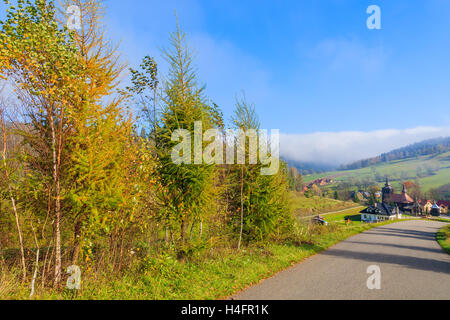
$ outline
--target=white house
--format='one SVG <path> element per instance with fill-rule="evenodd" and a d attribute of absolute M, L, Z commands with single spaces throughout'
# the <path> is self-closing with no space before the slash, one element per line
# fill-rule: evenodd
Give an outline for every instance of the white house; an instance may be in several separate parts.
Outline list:
<path fill-rule="evenodd" d="M 377 222 L 402 219 L 402 214 L 397 206 L 393 207 L 385 203 L 378 203 L 365 209 L 361 211 L 361 221 L 368 222 Z"/>

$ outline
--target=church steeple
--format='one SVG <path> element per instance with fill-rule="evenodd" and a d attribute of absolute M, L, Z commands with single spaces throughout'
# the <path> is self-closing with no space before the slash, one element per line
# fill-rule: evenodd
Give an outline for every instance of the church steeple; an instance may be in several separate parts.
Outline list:
<path fill-rule="evenodd" d="M 382 193 L 382 198 L 383 202 L 387 203 L 389 201 L 390 195 L 394 193 L 394 191 L 389 181 L 389 179 L 387 175 L 386 178 L 386 183 L 384 188 L 383 186 Z"/>
<path fill-rule="evenodd" d="M 403 184 L 403 188 L 402 193 L 406 194 L 407 193 L 407 189 L 405 184 Z"/>

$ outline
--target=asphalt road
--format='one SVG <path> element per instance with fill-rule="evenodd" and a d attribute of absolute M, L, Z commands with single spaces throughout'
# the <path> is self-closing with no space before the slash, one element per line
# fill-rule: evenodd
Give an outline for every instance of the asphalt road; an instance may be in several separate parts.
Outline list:
<path fill-rule="evenodd" d="M 436 233 L 445 223 L 417 220 L 398 223 L 376 228 L 350 238 L 325 251 L 246 290 L 232 298 L 239 300 L 321 300 L 325 299 L 332 300 L 341 299 L 350 300 L 359 299 L 363 300 L 408 299 L 441 299 L 450 300 L 450 255 L 444 252 L 435 239 Z M 367 268 L 374 265 L 379 266 L 381 274 L 380 289 L 368 289 L 367 282 L 371 274 L 367 274 Z"/>

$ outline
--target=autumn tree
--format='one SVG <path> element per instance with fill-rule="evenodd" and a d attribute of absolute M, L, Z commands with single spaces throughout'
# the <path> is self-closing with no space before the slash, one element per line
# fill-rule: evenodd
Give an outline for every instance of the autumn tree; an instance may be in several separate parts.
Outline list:
<path fill-rule="evenodd" d="M 55 18 L 55 8 L 52 1 L 36 0 L 34 4 L 29 1 L 17 0 L 17 8 L 10 5 L 6 19 L 2 22 L 1 45 L 2 60 L 0 67 L 0 72 L 11 80 L 15 86 L 19 97 L 24 106 L 23 117 L 32 129 L 21 132 L 25 142 L 33 152 L 29 153 L 27 161 L 31 179 L 36 181 L 35 192 L 42 189 L 41 195 L 48 195 L 48 199 L 40 199 L 45 203 L 49 202 L 48 211 L 53 211 L 55 242 L 55 284 L 59 283 L 61 276 L 61 242 L 62 192 L 63 178 L 68 158 L 66 150 L 68 136 L 71 134 L 69 127 L 68 112 L 75 96 L 74 89 L 80 69 L 77 60 L 76 48 L 72 45 L 71 38 L 64 29 L 59 28 Z"/>
<path fill-rule="evenodd" d="M 287 175 L 288 173 L 288 178 L 290 189 L 295 191 L 299 192 L 303 190 L 303 179 L 297 168 L 293 167 L 289 167 L 288 170 Z"/>
<path fill-rule="evenodd" d="M 368 204 L 371 205 L 375 204 L 378 202 L 378 198 L 380 198 L 376 195 L 380 193 L 381 189 L 378 185 L 373 185 L 368 188 L 369 197 L 368 200 Z"/>
<path fill-rule="evenodd" d="M 422 199 L 423 197 L 423 193 L 420 186 L 417 182 L 410 181 L 406 181 L 404 184 L 405 187 L 408 193 L 413 199 L 418 200 Z"/>
<path fill-rule="evenodd" d="M 138 178 L 140 165 L 139 146 L 133 129 L 134 119 L 130 111 L 126 107 L 126 96 L 119 89 L 120 77 L 126 66 L 121 62 L 117 49 L 105 36 L 105 31 L 101 24 L 104 13 L 103 1 L 95 0 L 63 0 L 62 9 L 74 6 L 80 9 L 79 28 L 71 31 L 77 54 L 77 62 L 83 71 L 79 74 L 79 93 L 70 114 L 73 134 L 70 140 L 70 157 L 72 165 L 68 173 L 70 184 L 67 194 L 67 202 L 71 209 L 70 218 L 73 222 L 73 242 L 72 263 L 77 263 L 80 251 L 83 246 L 88 257 L 92 254 L 92 246 L 95 240 L 104 237 L 111 237 L 110 250 L 116 265 L 121 266 L 123 251 L 124 232 L 136 218 L 136 211 L 139 204 L 139 197 L 142 193 L 141 182 Z M 61 22 L 70 17 L 63 16 Z"/>
<path fill-rule="evenodd" d="M 81 29 L 69 31 L 64 25 L 65 17 L 57 19 L 55 5 L 50 1 L 36 0 L 34 4 L 29 1 L 18 1 L 18 8 L 11 6 L 7 17 L 3 24 L 2 43 L 2 73 L 14 81 L 19 97 L 24 107 L 23 117 L 29 124 L 29 129 L 21 131 L 30 152 L 27 158 L 29 172 L 26 189 L 38 195 L 30 198 L 29 205 L 34 209 L 41 208 L 44 218 L 46 211 L 54 213 L 55 285 L 59 284 L 62 270 L 61 251 L 61 217 L 73 224 L 73 244 L 72 261 L 77 261 L 81 245 L 85 239 L 93 240 L 94 236 L 114 232 L 117 241 L 130 221 L 137 206 L 139 187 L 136 183 L 138 162 L 138 152 L 133 135 L 133 120 L 130 113 L 123 107 L 124 96 L 117 93 L 118 79 L 125 66 L 120 63 L 114 47 L 104 38 L 104 31 L 100 26 L 103 9 L 100 1 L 66 1 L 63 6 L 76 5 L 80 8 Z"/>

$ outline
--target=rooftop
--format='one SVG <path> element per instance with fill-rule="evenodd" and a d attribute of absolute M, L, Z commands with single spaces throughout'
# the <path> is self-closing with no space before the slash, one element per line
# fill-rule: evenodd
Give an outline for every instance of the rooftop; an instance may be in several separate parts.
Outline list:
<path fill-rule="evenodd" d="M 365 214 L 374 214 L 386 216 L 391 216 L 396 215 L 396 211 L 395 208 L 385 203 L 378 203 L 376 204 L 371 206 L 361 211 L 360 213 Z"/>
<path fill-rule="evenodd" d="M 404 192 L 400 194 L 392 194 L 385 200 L 388 202 L 398 203 L 407 204 L 414 203 L 414 200 L 406 193 Z"/>

